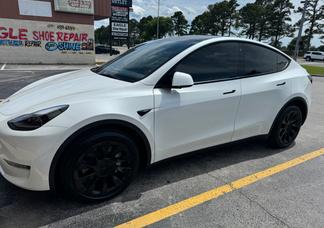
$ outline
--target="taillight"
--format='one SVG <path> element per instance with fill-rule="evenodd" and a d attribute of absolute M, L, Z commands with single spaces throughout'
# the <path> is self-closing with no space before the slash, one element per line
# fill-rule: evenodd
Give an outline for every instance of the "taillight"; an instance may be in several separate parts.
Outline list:
<path fill-rule="evenodd" d="M 311 83 L 313 83 L 313 77 L 310 75 L 307 76 Z"/>

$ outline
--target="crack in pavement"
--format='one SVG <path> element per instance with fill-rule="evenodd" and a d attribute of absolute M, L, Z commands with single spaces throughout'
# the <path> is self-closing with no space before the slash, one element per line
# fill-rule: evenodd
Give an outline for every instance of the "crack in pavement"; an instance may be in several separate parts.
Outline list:
<path fill-rule="evenodd" d="M 232 184 L 225 181 L 219 177 L 217 177 L 209 173 L 207 173 L 207 175 L 213 178 L 218 181 L 223 183 L 224 185 L 226 184 L 230 186 L 231 188 L 237 192 L 242 196 L 252 203 L 253 203 L 259 207 L 267 214 L 274 219 L 280 223 L 284 226 L 289 227 L 287 228 L 292 228 L 291 226 L 287 224 L 288 223 L 282 220 L 284 219 L 282 219 L 277 216 L 273 214 L 260 203 L 257 201 L 249 197 L 245 194 L 239 189 L 235 188 Z"/>

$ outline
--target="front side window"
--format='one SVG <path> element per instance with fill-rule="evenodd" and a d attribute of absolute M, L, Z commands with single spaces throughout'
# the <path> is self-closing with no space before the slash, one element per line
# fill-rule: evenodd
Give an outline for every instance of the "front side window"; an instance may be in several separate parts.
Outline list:
<path fill-rule="evenodd" d="M 129 82 L 136 82 L 143 79 L 151 74 L 159 68 L 168 61 L 186 49 L 195 44 L 208 38 L 207 38 L 175 39 L 165 39 L 156 41 L 152 41 L 142 45 L 136 47 L 128 51 L 114 60 L 98 68 L 92 69 L 92 71 L 98 74 L 109 77 Z"/>
<path fill-rule="evenodd" d="M 239 48 L 238 43 L 234 42 L 226 42 L 222 43 L 218 43 L 206 46 L 199 49 L 188 56 L 179 63 L 173 68 L 169 74 L 173 74 L 175 72 L 181 72 L 190 74 L 192 76 L 195 83 L 198 83 L 214 81 L 230 79 L 238 76 L 239 60 Z"/>
<path fill-rule="evenodd" d="M 289 59 L 281 54 L 274 51 L 269 48 L 263 47 L 262 46 L 249 43 L 241 43 L 241 52 L 243 64 L 243 68 L 241 72 L 242 76 L 250 76 L 268 74 L 277 72 L 281 71 L 285 69 L 289 63 Z"/>

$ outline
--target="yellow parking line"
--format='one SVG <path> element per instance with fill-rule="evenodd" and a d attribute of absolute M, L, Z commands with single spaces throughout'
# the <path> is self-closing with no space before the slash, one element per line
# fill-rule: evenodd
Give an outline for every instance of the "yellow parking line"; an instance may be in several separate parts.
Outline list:
<path fill-rule="evenodd" d="M 290 168 L 296 166 L 305 162 L 311 160 L 324 154 L 324 147 L 322 149 L 309 153 L 294 159 L 259 172 L 235 181 L 229 184 L 224 185 L 203 193 L 179 202 L 166 207 L 156 211 L 150 213 L 125 223 L 117 226 L 117 228 L 142 227 L 144 227 L 152 224 L 172 216 L 189 209 L 208 201 L 215 199 L 225 194 L 244 187 L 248 185 L 252 184 L 265 178 L 281 172 Z"/>

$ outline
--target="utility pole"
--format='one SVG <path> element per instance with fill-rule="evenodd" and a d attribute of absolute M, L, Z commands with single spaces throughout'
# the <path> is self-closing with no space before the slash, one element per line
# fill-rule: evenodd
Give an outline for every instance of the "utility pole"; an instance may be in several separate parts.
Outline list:
<path fill-rule="evenodd" d="M 297 60 L 299 52 L 300 42 L 302 37 L 303 27 L 305 20 L 306 11 L 308 6 L 308 1 L 310 0 L 307 0 L 300 2 L 305 4 L 304 5 L 302 16 L 300 23 L 300 26 L 298 35 L 295 47 L 294 55 L 294 59 Z"/>
<path fill-rule="evenodd" d="M 159 35 L 160 25 L 160 0 L 158 0 L 158 9 L 157 24 L 157 39 L 159 39 Z"/>

